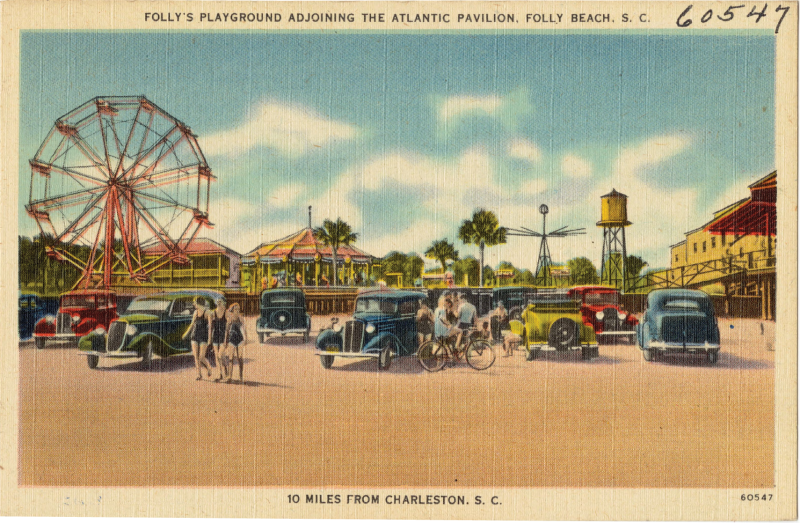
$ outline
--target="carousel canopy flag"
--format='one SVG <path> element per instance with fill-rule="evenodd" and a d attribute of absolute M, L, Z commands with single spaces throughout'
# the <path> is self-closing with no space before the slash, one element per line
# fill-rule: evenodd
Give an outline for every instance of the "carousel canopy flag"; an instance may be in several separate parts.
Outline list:
<path fill-rule="evenodd" d="M 270 242 L 265 243 L 245 255 L 242 260 L 243 265 L 254 265 L 257 259 L 261 264 L 276 264 L 288 262 L 310 263 L 319 262 L 332 264 L 332 247 L 324 245 L 315 238 L 312 228 L 305 228 L 297 232 L 283 238 Z M 373 256 L 351 245 L 341 245 L 337 251 L 337 263 L 371 264 L 375 260 Z"/>

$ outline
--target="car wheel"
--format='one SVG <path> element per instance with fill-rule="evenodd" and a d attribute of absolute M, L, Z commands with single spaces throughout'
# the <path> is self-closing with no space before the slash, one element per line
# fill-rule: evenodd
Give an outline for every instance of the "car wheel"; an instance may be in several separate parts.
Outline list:
<path fill-rule="evenodd" d="M 98 367 L 99 361 L 99 356 L 89 354 L 91 355 L 87 355 L 87 362 L 88 366 L 90 369 L 94 369 Z"/>
<path fill-rule="evenodd" d="M 334 356 L 322 355 L 320 357 L 322 366 L 326 369 L 330 369 L 332 366 L 334 360 Z"/>
<path fill-rule="evenodd" d="M 566 350 L 580 343 L 579 336 L 579 329 L 577 323 L 568 318 L 558 318 L 550 327 L 548 335 L 548 344 L 552 347 L 558 350 Z"/>
<path fill-rule="evenodd" d="M 643 352 L 643 357 L 645 361 L 653 361 L 653 354 L 651 350 L 649 349 L 643 349 L 642 354 Z"/>
<path fill-rule="evenodd" d="M 591 359 L 593 350 L 589 347 L 582 347 L 581 351 L 581 355 L 583 360 L 587 360 Z"/>
<path fill-rule="evenodd" d="M 265 333 L 259 333 L 259 341 L 262 345 L 263 344 L 266 342 L 266 337 Z"/>
<path fill-rule="evenodd" d="M 539 349 L 535 347 L 527 351 L 526 357 L 526 361 L 532 361 L 537 358 L 539 351 Z"/>
<path fill-rule="evenodd" d="M 304 343 L 308 343 L 310 336 L 310 331 L 308 328 L 304 333 L 303 337 L 303 341 Z"/>
<path fill-rule="evenodd" d="M 35 340 L 35 345 L 37 349 L 43 349 L 45 345 L 46 341 L 45 338 L 41 337 L 36 337 Z"/>
<path fill-rule="evenodd" d="M 388 341 L 380 352 L 378 360 L 378 366 L 379 370 L 386 370 L 390 367 L 392 359 L 393 345 L 392 341 Z"/>
<path fill-rule="evenodd" d="M 718 352 L 716 351 L 712 351 L 707 353 L 707 359 L 710 364 L 715 364 L 718 360 Z"/>

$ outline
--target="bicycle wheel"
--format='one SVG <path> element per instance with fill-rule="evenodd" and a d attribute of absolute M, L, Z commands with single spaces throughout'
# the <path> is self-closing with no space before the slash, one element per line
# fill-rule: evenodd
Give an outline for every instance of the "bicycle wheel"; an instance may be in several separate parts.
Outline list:
<path fill-rule="evenodd" d="M 445 348 L 436 341 L 430 340 L 423 344 L 418 351 L 418 358 L 420 363 L 424 369 L 430 372 L 434 372 L 439 370 L 444 366 L 445 360 Z"/>
<path fill-rule="evenodd" d="M 484 340 L 475 340 L 470 345 L 467 350 L 466 358 L 469 365 L 476 370 L 484 370 L 493 365 L 496 356 L 493 348 L 491 344 Z"/>

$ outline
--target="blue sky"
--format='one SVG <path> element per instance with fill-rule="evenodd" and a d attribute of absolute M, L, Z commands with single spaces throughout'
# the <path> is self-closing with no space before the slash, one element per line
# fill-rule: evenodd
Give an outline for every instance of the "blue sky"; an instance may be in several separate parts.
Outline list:
<path fill-rule="evenodd" d="M 640 255 L 654 267 L 668 265 L 668 247 L 709 219 L 713 211 L 747 194 L 746 185 L 774 170 L 774 36 L 763 32 L 707 36 L 659 34 L 487 34 L 279 33 L 31 32 L 21 36 L 20 234 L 33 234 L 36 226 L 24 212 L 30 175 L 28 162 L 58 117 L 95 96 L 143 94 L 193 129 L 217 179 L 212 190 L 211 219 L 216 228 L 203 233 L 241 252 L 306 226 L 308 205 L 312 205 L 315 226 L 325 218 L 342 217 L 360 234 L 357 246 L 379 257 L 392 250 L 423 252 L 435 238 L 455 241 L 462 255 L 477 254 L 477 248 L 457 242 L 458 224 L 480 206 L 496 212 L 503 226 L 541 229 L 540 203 L 549 205 L 548 226 L 586 227 L 588 235 L 550 242 L 554 261 L 585 255 L 599 265 L 601 255 L 600 196 L 615 188 L 629 196 L 628 253 Z M 521 267 L 535 268 L 538 242 L 514 237 L 505 245 L 486 250 L 489 265 L 505 259 Z"/>

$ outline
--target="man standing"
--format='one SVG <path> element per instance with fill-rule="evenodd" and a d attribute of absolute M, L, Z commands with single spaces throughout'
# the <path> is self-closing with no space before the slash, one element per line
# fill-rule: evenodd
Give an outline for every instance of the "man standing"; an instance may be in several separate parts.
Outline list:
<path fill-rule="evenodd" d="M 459 331 L 456 343 L 456 347 L 460 346 L 461 341 L 465 330 L 470 330 L 474 328 L 477 315 L 476 307 L 468 301 L 466 299 L 463 293 L 458 294 L 458 327 Z"/>

